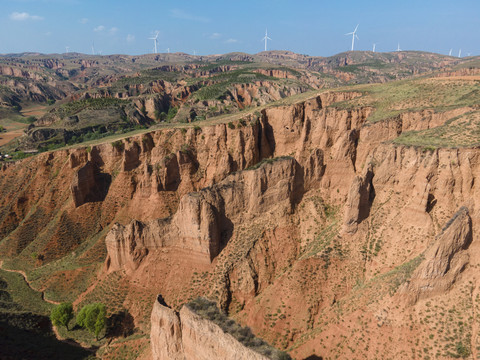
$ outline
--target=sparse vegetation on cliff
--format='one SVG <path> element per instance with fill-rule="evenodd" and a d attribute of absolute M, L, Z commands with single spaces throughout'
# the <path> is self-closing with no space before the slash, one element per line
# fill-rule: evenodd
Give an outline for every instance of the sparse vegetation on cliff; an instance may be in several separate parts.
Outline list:
<path fill-rule="evenodd" d="M 294 159 L 293 157 L 289 156 L 278 156 L 280 157 L 270 158 L 266 158 L 255 164 L 247 168 L 246 170 L 255 170 L 266 164 L 273 164 L 274 162 L 288 159 L 290 160 Z"/>
<path fill-rule="evenodd" d="M 226 333 L 231 335 L 245 346 L 273 360 L 288 360 L 292 358 L 286 353 L 274 348 L 264 341 L 256 337 L 252 333 L 250 328 L 241 326 L 232 319 L 229 318 L 226 314 L 219 310 L 215 303 L 205 298 L 200 297 L 186 304 L 186 306 L 198 315 L 213 322 L 221 328 Z"/>

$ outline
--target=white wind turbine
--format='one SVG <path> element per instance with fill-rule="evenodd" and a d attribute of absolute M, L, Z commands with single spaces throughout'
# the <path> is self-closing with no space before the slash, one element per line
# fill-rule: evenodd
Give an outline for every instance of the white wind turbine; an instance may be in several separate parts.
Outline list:
<path fill-rule="evenodd" d="M 460 48 L 458 55 L 459 59 L 461 57 L 461 53 L 462 51 Z"/>
<path fill-rule="evenodd" d="M 65 48 L 66 50 L 67 55 L 69 52 L 69 48 L 67 45 Z"/>
<path fill-rule="evenodd" d="M 453 49 L 450 49 L 449 54 L 449 56 L 452 56 L 452 53 Z"/>
<path fill-rule="evenodd" d="M 155 41 L 154 42 L 154 52 L 156 55 L 157 51 L 157 42 L 159 41 L 157 41 L 159 33 L 159 31 L 156 31 L 155 34 L 155 36 L 148 39 Z"/>
<path fill-rule="evenodd" d="M 373 48 L 372 52 L 375 52 L 376 50 L 376 45 L 379 43 L 373 43 Z"/>
<path fill-rule="evenodd" d="M 359 25 L 358 23 L 354 31 L 346 34 L 344 35 L 352 35 L 352 44 L 351 51 L 355 50 L 354 49 L 354 44 L 355 38 L 359 39 L 357 34 L 356 33 Z"/>
<path fill-rule="evenodd" d="M 267 42 L 268 40 L 272 40 L 272 39 L 268 37 L 268 32 L 266 28 L 266 30 L 265 37 L 260 40 L 265 42 L 265 51 L 267 51 Z"/>
<path fill-rule="evenodd" d="M 166 49 L 168 54 L 170 53 L 170 48 L 168 48 Z"/>
<path fill-rule="evenodd" d="M 398 42 L 397 49 L 396 51 L 398 52 L 402 51 Z"/>
<path fill-rule="evenodd" d="M 92 41 L 92 55 L 96 55 L 95 54 L 94 41 L 93 43 Z"/>

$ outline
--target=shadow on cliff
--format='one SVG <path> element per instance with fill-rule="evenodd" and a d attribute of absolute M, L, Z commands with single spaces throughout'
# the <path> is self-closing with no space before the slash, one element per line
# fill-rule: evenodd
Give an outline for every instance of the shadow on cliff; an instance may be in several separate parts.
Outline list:
<path fill-rule="evenodd" d="M 107 321 L 107 326 L 106 337 L 110 338 L 115 337 L 119 337 L 121 336 L 126 337 L 133 334 L 135 326 L 133 317 L 126 309 L 117 313 L 112 314 Z"/>
<path fill-rule="evenodd" d="M 374 200 L 376 196 L 375 189 L 373 185 L 373 180 L 374 174 L 372 169 L 368 169 L 365 175 L 363 183 L 360 190 L 360 199 L 359 208 L 358 223 L 359 223 L 368 218 L 370 215 L 371 208 L 373 204 Z"/>
<path fill-rule="evenodd" d="M 305 170 L 295 159 L 295 166 L 294 187 L 292 190 L 291 197 L 291 201 L 293 209 L 294 208 L 302 201 L 304 193 L 305 193 Z"/>
<path fill-rule="evenodd" d="M 212 259 L 218 255 L 227 245 L 232 236 L 234 228 L 234 224 L 225 214 L 225 204 L 221 203 L 221 209 L 214 208 L 216 218 L 218 222 L 219 238 L 218 249 L 211 249 L 211 255 Z"/>
<path fill-rule="evenodd" d="M 97 187 L 96 198 L 95 202 L 96 201 L 103 201 L 106 197 L 108 193 L 110 186 L 112 182 L 112 177 L 110 174 L 106 173 L 100 173 L 100 172 L 96 174 Z"/>
<path fill-rule="evenodd" d="M 95 185 L 86 195 L 82 204 L 87 203 L 100 202 L 104 201 L 107 195 L 112 181 L 112 177 L 110 174 L 97 172 L 95 175 Z"/>
<path fill-rule="evenodd" d="M 71 189 L 75 206 L 78 207 L 86 203 L 103 201 L 107 196 L 112 180 L 112 176 L 107 173 L 102 173 L 97 165 L 90 161 L 86 161 L 88 162 L 78 170 L 75 174 L 72 182 Z"/>
<path fill-rule="evenodd" d="M 316 355 L 312 355 L 308 357 L 303 360 L 323 360 L 323 357 L 321 357 Z"/>

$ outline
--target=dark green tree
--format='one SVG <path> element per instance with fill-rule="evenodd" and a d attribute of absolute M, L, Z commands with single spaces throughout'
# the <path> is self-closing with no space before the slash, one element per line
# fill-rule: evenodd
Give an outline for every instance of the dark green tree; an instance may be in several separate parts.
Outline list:
<path fill-rule="evenodd" d="M 86 305 L 78 312 L 77 316 L 76 321 L 79 326 L 83 327 L 93 334 L 95 334 L 97 340 L 100 333 L 105 327 L 106 323 L 106 308 L 104 304 L 98 303 Z"/>
<path fill-rule="evenodd" d="M 67 302 L 64 302 L 54 308 L 51 313 L 50 317 L 51 321 L 54 326 L 58 326 L 60 325 L 65 326 L 68 330 L 68 325 L 71 319 L 73 319 L 74 313 L 72 304 Z"/>

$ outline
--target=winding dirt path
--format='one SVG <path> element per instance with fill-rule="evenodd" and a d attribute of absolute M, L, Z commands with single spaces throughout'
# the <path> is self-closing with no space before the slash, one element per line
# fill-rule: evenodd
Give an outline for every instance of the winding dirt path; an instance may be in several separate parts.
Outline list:
<path fill-rule="evenodd" d="M 43 301 L 56 305 L 60 304 L 60 302 L 53 301 L 45 298 L 44 291 L 40 291 L 31 286 L 30 282 L 28 280 L 27 276 L 25 272 L 21 270 L 17 270 L 5 269 L 3 267 L 3 260 L 0 260 L 0 269 L 9 272 L 18 273 L 22 275 L 24 280 L 29 287 L 33 290 L 41 293 L 41 297 Z M 61 341 L 70 345 L 85 349 L 86 350 L 91 351 L 88 345 L 77 342 L 74 340 L 65 338 L 61 336 L 56 327 L 52 325 L 52 329 L 54 333 L 57 340 Z"/>
<path fill-rule="evenodd" d="M 29 287 L 33 290 L 41 293 L 41 299 L 46 302 L 50 303 L 51 304 L 58 305 L 61 303 L 51 300 L 47 299 L 44 292 L 34 288 L 28 280 L 27 276 L 25 272 L 21 270 L 17 270 L 5 269 L 3 267 L 3 260 L 0 260 L 0 269 L 4 271 L 10 272 L 17 273 L 22 275 L 28 287 Z"/>

